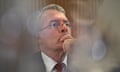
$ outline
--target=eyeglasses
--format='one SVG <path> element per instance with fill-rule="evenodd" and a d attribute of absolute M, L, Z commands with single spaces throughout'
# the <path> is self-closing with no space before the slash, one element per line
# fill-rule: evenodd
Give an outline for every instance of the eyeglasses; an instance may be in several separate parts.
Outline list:
<path fill-rule="evenodd" d="M 68 27 L 71 28 L 71 25 L 69 21 L 65 20 L 63 22 L 63 24 L 62 24 L 57 20 L 52 20 L 49 25 L 39 30 L 41 31 L 47 28 L 56 28 L 57 29 L 59 27 L 64 24 Z"/>

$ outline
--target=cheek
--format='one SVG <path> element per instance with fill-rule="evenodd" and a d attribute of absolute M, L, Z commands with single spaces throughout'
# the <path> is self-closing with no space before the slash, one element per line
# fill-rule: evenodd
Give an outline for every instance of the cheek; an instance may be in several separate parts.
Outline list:
<path fill-rule="evenodd" d="M 54 31 L 45 31 L 41 33 L 40 36 L 43 40 L 52 41 L 56 40 L 59 36 L 58 32 Z"/>
<path fill-rule="evenodd" d="M 68 30 L 68 33 L 72 34 L 70 33 L 72 33 L 70 27 Z"/>
<path fill-rule="evenodd" d="M 51 41 L 52 39 L 53 43 L 55 40 L 55 43 L 58 39 L 60 37 L 58 32 L 57 31 L 53 31 L 49 33 L 49 37 Z"/>

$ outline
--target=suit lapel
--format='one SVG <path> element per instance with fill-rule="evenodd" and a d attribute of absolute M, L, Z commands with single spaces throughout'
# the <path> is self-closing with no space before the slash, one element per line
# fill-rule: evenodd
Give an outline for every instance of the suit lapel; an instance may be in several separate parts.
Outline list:
<path fill-rule="evenodd" d="M 34 64 L 33 64 L 36 70 L 33 71 L 36 72 L 46 72 L 45 65 L 42 58 L 41 53 L 42 52 L 37 52 L 39 53 L 34 54 L 33 59 L 34 60 L 32 60 Z"/>

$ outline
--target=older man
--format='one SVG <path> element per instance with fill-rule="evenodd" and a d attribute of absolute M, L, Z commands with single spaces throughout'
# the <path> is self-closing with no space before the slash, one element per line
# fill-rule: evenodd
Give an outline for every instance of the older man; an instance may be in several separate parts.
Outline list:
<path fill-rule="evenodd" d="M 32 59 L 33 60 L 31 60 L 27 62 L 27 66 L 23 67 L 22 70 L 23 71 L 25 69 L 30 72 L 68 72 L 66 65 L 67 67 L 67 56 L 71 43 L 73 40 L 73 38 L 71 34 L 71 27 L 70 23 L 68 19 L 65 15 L 65 11 L 64 10 L 61 6 L 55 4 L 51 4 L 49 5 L 44 7 L 41 11 L 37 17 L 36 22 L 39 28 L 39 33 L 37 33 L 37 35 L 39 38 L 39 44 L 40 52 L 36 53 Z"/>

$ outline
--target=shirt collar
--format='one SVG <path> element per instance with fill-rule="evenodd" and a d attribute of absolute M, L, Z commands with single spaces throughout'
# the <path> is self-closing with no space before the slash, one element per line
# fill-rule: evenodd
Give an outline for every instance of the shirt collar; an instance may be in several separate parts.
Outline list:
<path fill-rule="evenodd" d="M 57 62 L 53 60 L 53 59 L 49 57 L 43 52 L 41 52 L 44 63 L 48 72 L 51 72 L 54 67 L 57 63 Z M 64 63 L 67 67 L 67 56 L 65 56 L 64 60 L 61 62 Z"/>

